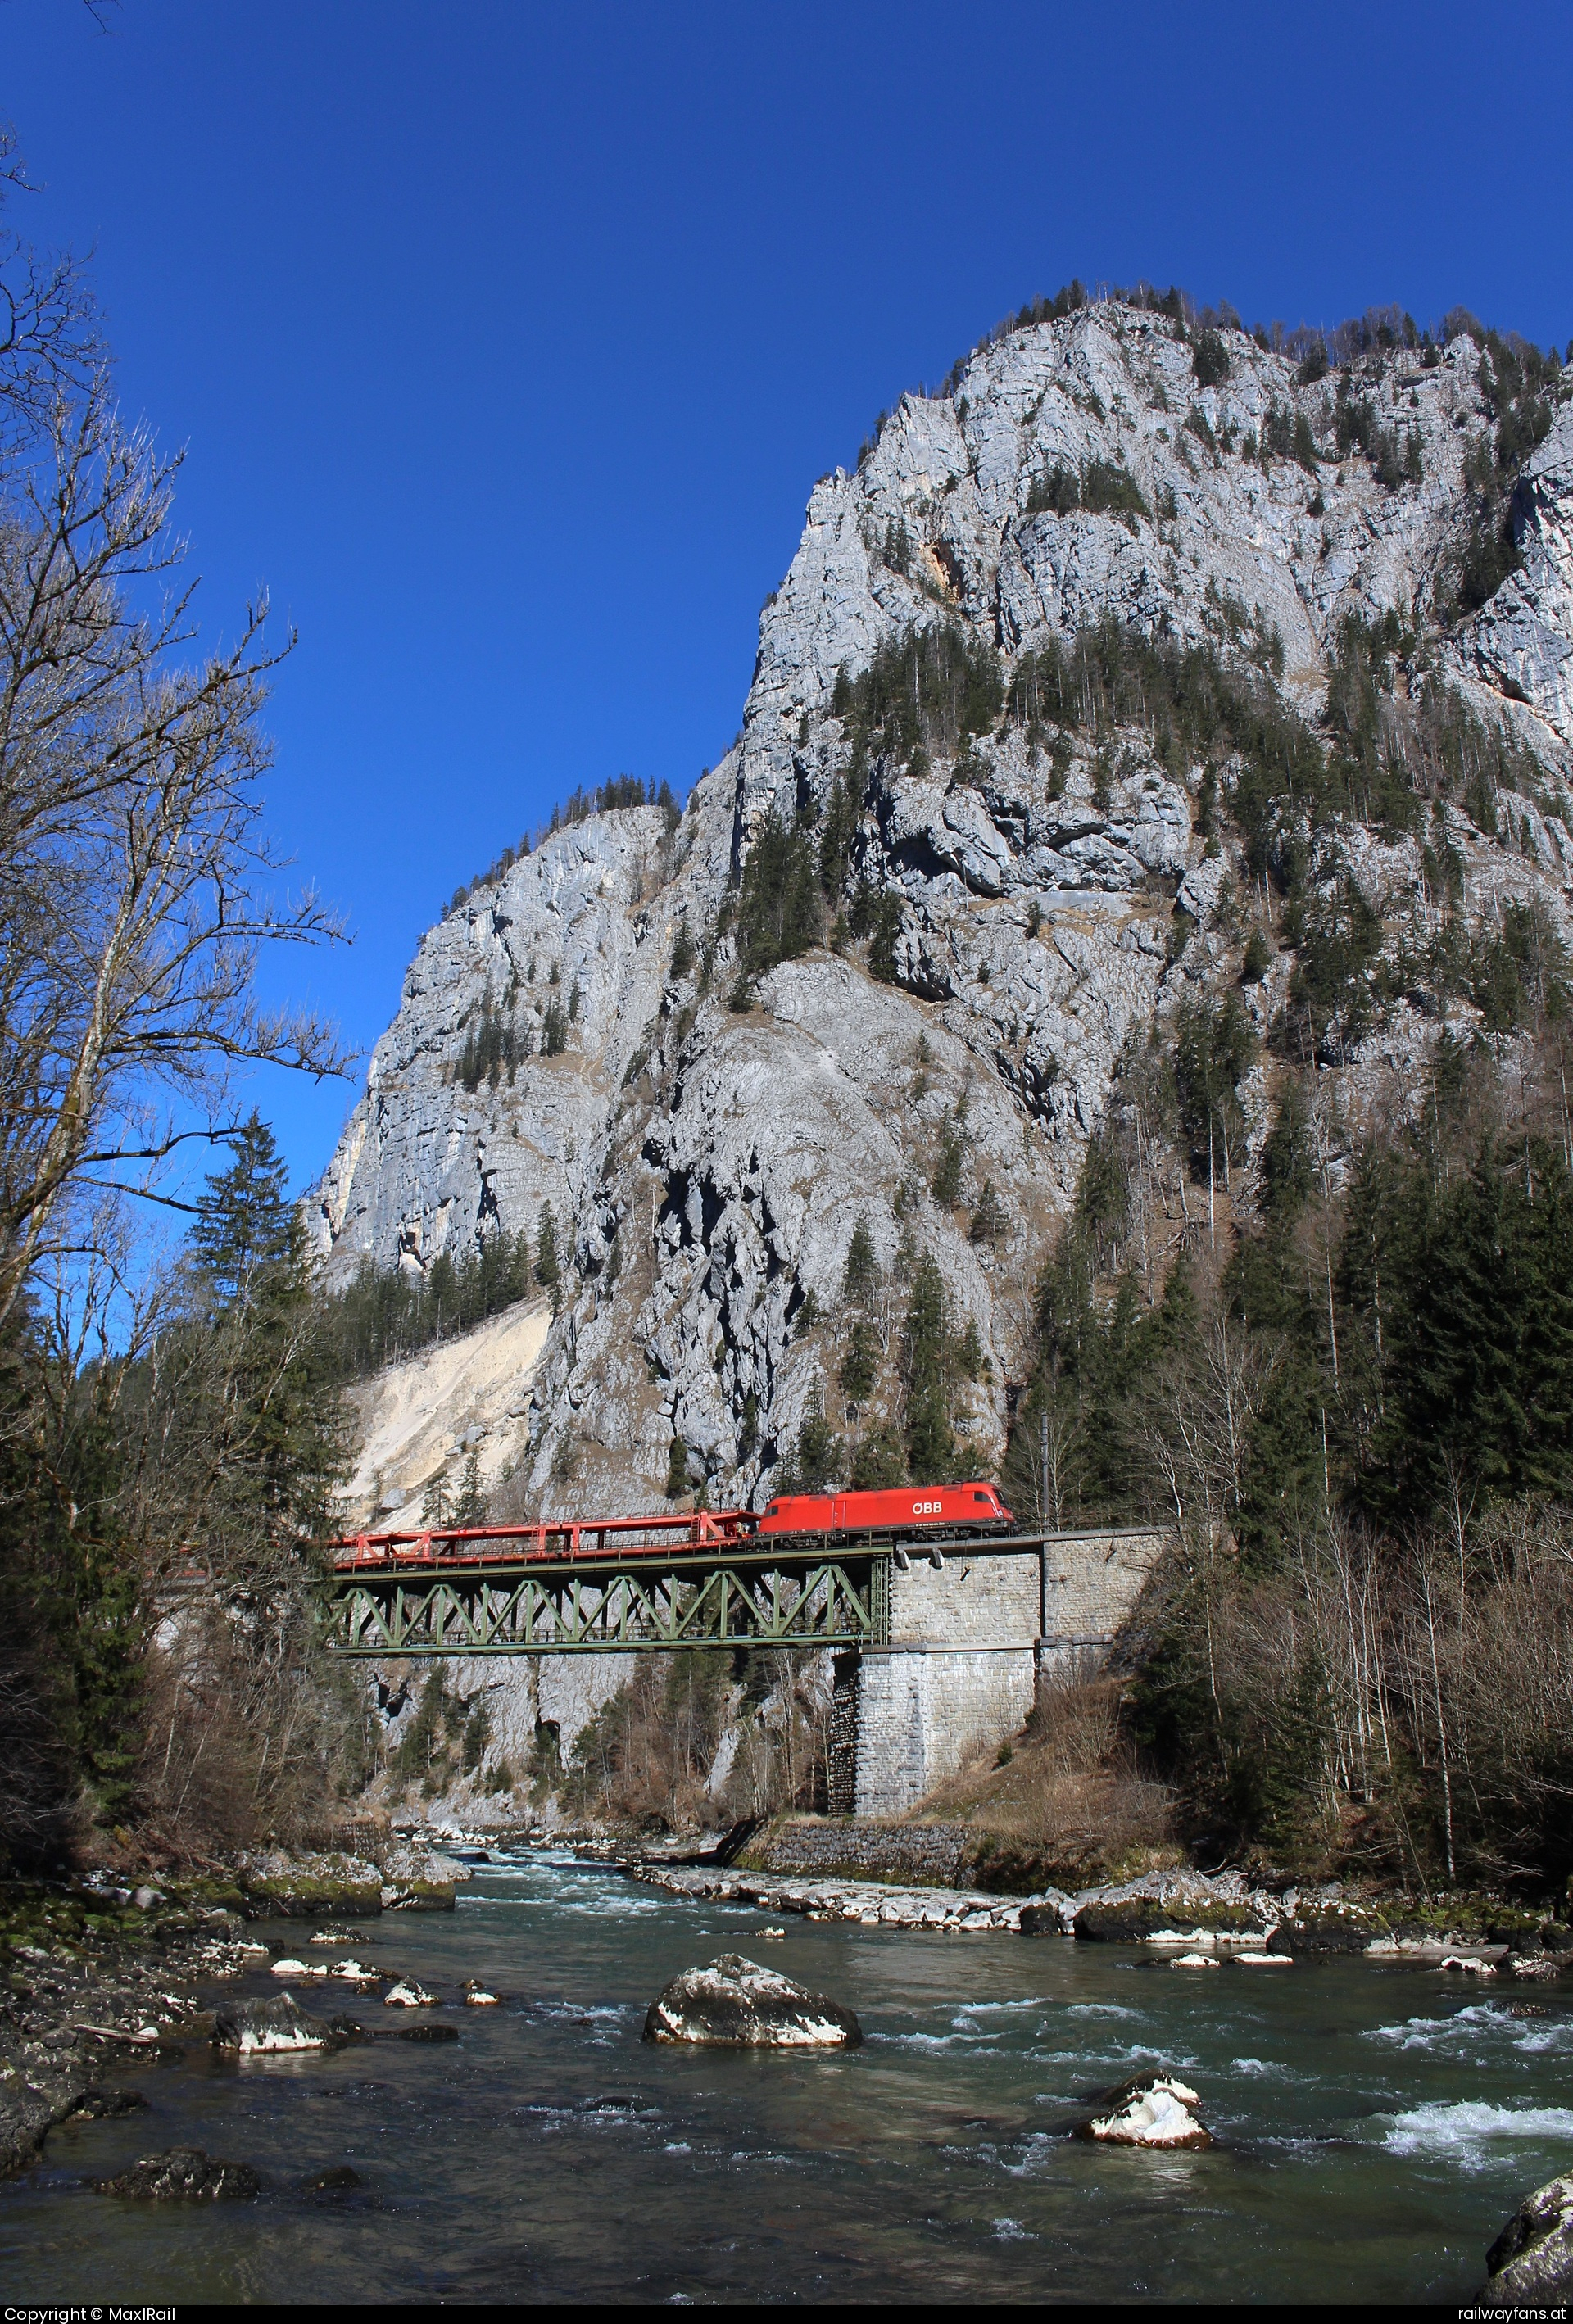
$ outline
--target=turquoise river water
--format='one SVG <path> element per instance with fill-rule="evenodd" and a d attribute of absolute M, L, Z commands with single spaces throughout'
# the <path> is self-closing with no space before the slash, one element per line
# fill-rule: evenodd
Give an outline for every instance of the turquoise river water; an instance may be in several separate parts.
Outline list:
<path fill-rule="evenodd" d="M 1553 1987 L 1480 1988 L 1454 1975 L 1347 1962 L 1187 1972 L 1117 1948 L 1004 1934 L 939 1935 L 789 1920 L 784 1940 L 763 1937 L 758 1910 L 681 1903 L 600 1867 L 529 1853 L 478 1870 L 454 1914 L 383 1920 L 354 1949 L 434 1985 L 454 2005 L 464 1978 L 482 1978 L 505 1997 L 497 2011 L 448 2010 L 462 2038 L 449 2045 L 379 2043 L 331 2054 L 222 2062 L 200 2047 L 136 2075 L 148 2111 L 56 2131 L 39 2166 L 0 2188 L 0 2271 L 7 2302 L 496 2302 L 1419 2301 L 1464 2300 L 1482 2282 L 1484 2250 L 1523 2193 L 1573 2163 L 1573 2004 Z M 646 2047 L 639 2038 L 647 2003 L 674 1972 L 724 1950 L 740 1950 L 856 2008 L 866 2045 L 845 2055 L 707 2052 Z M 1219 2144 L 1207 2153 L 1164 2156 L 1085 2145 L 1064 2135 L 1091 2094 L 1157 2061 L 1194 2084 Z M 254 2203 L 141 2205 L 96 2195 L 87 2182 L 177 2143 L 253 2164 L 265 2190 Z M 365 2185 L 337 2196 L 292 2192 L 302 2176 L 347 2163 Z M 261 1932 L 292 1950 L 305 1932 L 281 1923 Z M 352 2005 L 364 2022 L 394 2022 L 375 1999 Z"/>

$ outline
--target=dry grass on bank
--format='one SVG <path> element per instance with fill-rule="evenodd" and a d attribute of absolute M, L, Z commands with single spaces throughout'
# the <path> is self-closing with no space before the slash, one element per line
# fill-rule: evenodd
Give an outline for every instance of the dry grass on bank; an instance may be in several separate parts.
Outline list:
<path fill-rule="evenodd" d="M 1070 1886 L 1124 1877 L 1183 1859 L 1173 1837 L 1172 1796 L 1166 1787 L 1139 1774 L 1128 1738 L 1121 1731 L 1118 1681 L 1092 1678 L 1073 1680 L 1047 1689 L 1005 1765 L 975 1765 L 930 1794 L 911 1821 L 965 1821 L 1005 1848 L 1040 1860 L 1045 1878 Z"/>

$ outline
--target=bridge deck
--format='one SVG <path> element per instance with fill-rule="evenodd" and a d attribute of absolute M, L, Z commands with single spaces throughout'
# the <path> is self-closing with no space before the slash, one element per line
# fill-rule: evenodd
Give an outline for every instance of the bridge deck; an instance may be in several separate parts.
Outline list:
<path fill-rule="evenodd" d="M 759 1534 L 750 1512 L 723 1511 L 652 1517 L 357 1536 L 334 1545 L 328 1643 L 333 1652 L 357 1656 L 562 1654 L 737 1646 L 875 1647 L 890 1645 L 891 1572 L 956 1557 L 1041 1556 L 1047 1548 L 1078 1537 L 1031 1531 Z"/>

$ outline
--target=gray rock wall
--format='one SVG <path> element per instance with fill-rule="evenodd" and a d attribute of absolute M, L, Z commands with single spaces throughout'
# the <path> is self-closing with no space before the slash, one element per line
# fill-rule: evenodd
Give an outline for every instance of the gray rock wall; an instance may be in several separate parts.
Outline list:
<path fill-rule="evenodd" d="M 983 1461 L 997 1455 L 1028 1320 L 1022 1293 L 1066 1204 L 1125 1045 L 1198 986 L 1231 980 L 1228 899 L 1250 876 L 1194 830 L 1198 769 L 1181 779 L 1133 731 L 1100 770 L 1083 746 L 1055 773 L 1016 729 L 977 738 L 967 761 L 874 765 L 859 807 L 855 869 L 900 901 L 895 984 L 876 983 L 858 959 L 816 953 L 764 978 L 750 1014 L 731 1011 L 732 940 L 683 975 L 671 967 L 680 921 L 702 947 L 763 814 L 822 813 L 848 758 L 834 683 L 912 624 L 951 623 L 1013 656 L 1104 618 L 1238 652 L 1277 632 L 1288 698 L 1314 714 L 1344 614 L 1421 616 L 1443 595 L 1467 513 L 1464 456 L 1491 419 L 1467 337 L 1430 369 L 1396 349 L 1359 383 L 1381 425 L 1420 438 L 1425 480 L 1389 491 L 1360 456 L 1302 466 L 1241 455 L 1270 410 L 1302 415 L 1330 450 L 1335 382 L 1300 387 L 1288 362 L 1232 334 L 1230 379 L 1198 390 L 1189 349 L 1164 318 L 1107 305 L 1010 335 L 974 357 L 951 398 L 903 398 L 859 471 L 818 484 L 792 567 L 766 609 L 740 740 L 697 787 L 674 837 L 652 807 L 597 816 L 557 835 L 427 934 L 343 1139 L 308 1207 L 315 1238 L 335 1280 L 366 1256 L 419 1269 L 501 1224 L 532 1231 L 549 1200 L 572 1254 L 568 1302 L 544 1352 L 521 1456 L 529 1506 L 634 1508 L 662 1489 L 674 1434 L 714 1499 L 757 1499 L 817 1387 L 834 1403 L 835 1335 L 798 1328 L 805 1300 L 832 1314 L 850 1232 L 864 1215 L 889 1267 L 902 1204 L 991 1360 L 962 1421 Z M 1505 799 L 1505 848 L 1448 810 L 1472 915 L 1532 897 L 1565 934 L 1573 858 L 1566 769 L 1573 643 L 1573 442 L 1565 412 L 1525 472 L 1518 519 L 1526 564 L 1443 658 L 1468 697 L 1533 739 L 1557 781 L 1541 798 Z M 1355 827 L 1348 844 L 1360 885 L 1394 927 L 1424 937 L 1432 910 L 1417 843 Z M 1356 1101 L 1385 1074 L 1420 1077 L 1437 1027 L 1402 1001 L 1346 1074 Z M 1032 510 L 1035 481 L 1097 462 L 1127 476 L 1148 513 Z M 471 1092 L 455 1076 L 466 1040 L 489 1008 L 531 1055 Z M 961 1114 L 967 1146 L 964 1206 L 948 1211 L 928 1198 L 938 1148 Z M 998 1245 L 971 1245 L 966 1208 L 988 1177 L 1006 1215 Z M 546 1006 L 578 994 L 565 1054 L 538 1054 Z M 1261 1027 L 1282 1001 L 1289 961 L 1244 996 Z M 1186 1194 L 1177 1185 L 1150 1226 L 1161 1244 L 1185 1230 Z M 1253 1152 L 1266 1130 L 1268 1092 L 1247 1085 Z M 1174 890 L 1200 925 L 1172 958 Z"/>

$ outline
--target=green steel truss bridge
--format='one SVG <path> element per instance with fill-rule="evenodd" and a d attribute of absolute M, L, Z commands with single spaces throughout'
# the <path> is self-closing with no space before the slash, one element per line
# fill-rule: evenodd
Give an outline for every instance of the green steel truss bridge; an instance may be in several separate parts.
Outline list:
<path fill-rule="evenodd" d="M 617 1652 L 738 1646 L 868 1647 L 888 1644 L 890 1561 L 906 1556 L 889 1536 L 758 1536 L 751 1512 L 722 1511 L 628 1519 L 560 1522 L 532 1526 L 361 1536 L 332 1545 L 328 1644 L 337 1654 L 373 1657 Z"/>

